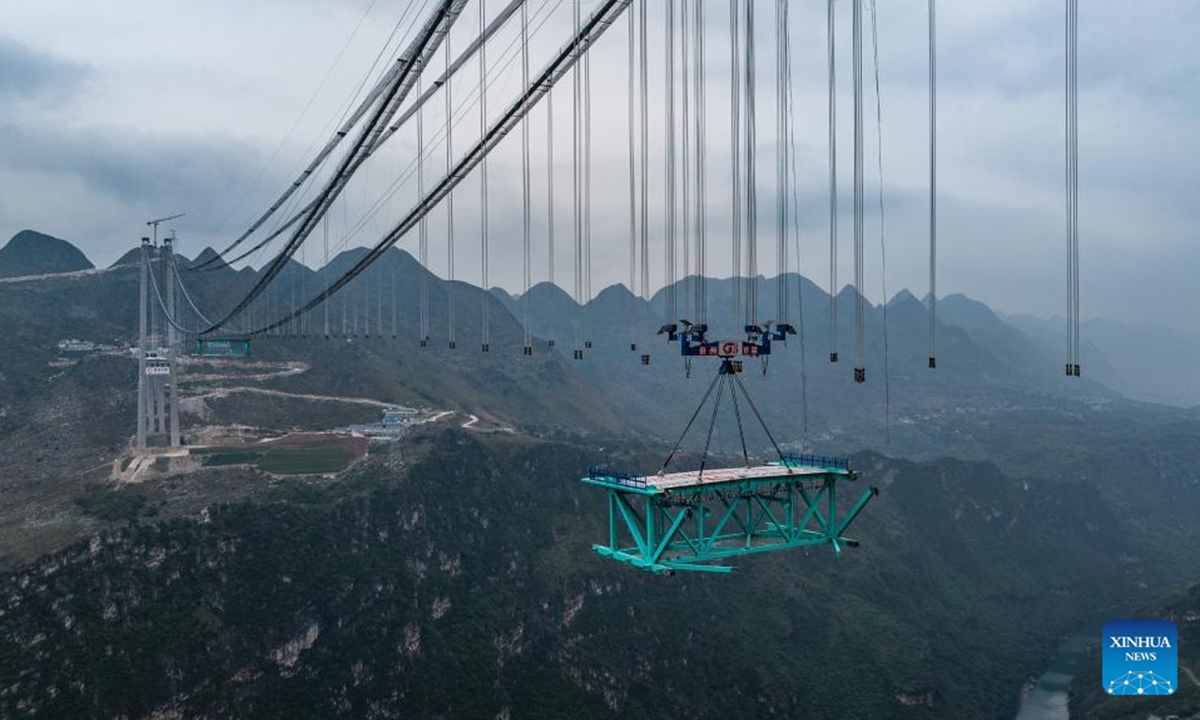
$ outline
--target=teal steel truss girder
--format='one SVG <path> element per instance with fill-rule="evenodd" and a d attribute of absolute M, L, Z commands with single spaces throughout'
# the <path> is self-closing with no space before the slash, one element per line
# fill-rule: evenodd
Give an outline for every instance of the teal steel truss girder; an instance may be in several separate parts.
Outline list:
<path fill-rule="evenodd" d="M 839 515 L 837 488 L 838 480 L 853 480 L 855 475 L 843 471 L 744 481 L 712 487 L 702 484 L 662 491 L 651 485 L 641 488 L 587 478 L 583 481 L 606 489 L 610 530 L 607 544 L 592 546 L 598 554 L 651 572 L 669 574 L 678 571 L 730 572 L 733 568 L 720 561 L 762 552 L 828 544 L 836 554 L 858 544 L 844 534 L 879 489 L 872 487 L 865 491 L 849 509 Z"/>

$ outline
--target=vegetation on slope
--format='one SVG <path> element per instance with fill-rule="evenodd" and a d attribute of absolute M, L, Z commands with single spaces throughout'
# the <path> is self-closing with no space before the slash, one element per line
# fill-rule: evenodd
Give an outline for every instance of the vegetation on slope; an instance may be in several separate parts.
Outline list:
<path fill-rule="evenodd" d="M 1131 550 L 1116 515 L 1085 486 L 1012 480 L 988 465 L 950 461 L 921 465 L 865 455 L 855 459 L 868 481 L 885 487 L 857 529 L 864 546 L 836 560 L 825 550 L 774 554 L 745 561 L 732 576 L 649 576 L 603 560 L 588 550 L 605 533 L 602 495 L 574 480 L 597 453 L 584 448 L 448 431 L 414 449 L 412 469 L 399 478 L 369 467 L 345 483 L 309 491 L 299 484 L 274 503 L 213 506 L 198 521 L 178 520 L 108 532 L 0 578 L 5 631 L 0 643 L 0 714 L 37 711 L 45 716 L 142 716 L 157 710 L 209 716 L 302 717 L 572 716 L 577 717 L 1010 717 L 1018 689 L 1075 621 L 1082 605 L 1104 606 L 1145 577 L 1137 565 L 1113 571 L 1105 558 Z"/>
<path fill-rule="evenodd" d="M 91 269 L 93 265 L 82 252 L 69 242 L 32 230 L 22 230 L 12 237 L 8 243 L 0 250 L 0 278 L 14 277 L 68 272 Z"/>

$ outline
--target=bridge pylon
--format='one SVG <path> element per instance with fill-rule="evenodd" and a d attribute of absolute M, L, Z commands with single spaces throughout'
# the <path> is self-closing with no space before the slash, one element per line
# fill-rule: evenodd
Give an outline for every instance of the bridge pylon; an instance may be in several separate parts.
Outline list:
<path fill-rule="evenodd" d="M 136 449 L 142 451 L 152 445 L 165 444 L 177 448 L 181 443 L 178 407 L 178 378 L 175 359 L 180 343 L 170 319 L 175 316 L 171 241 L 165 239 L 162 247 L 147 237 L 141 239 L 137 353 L 138 368 Z M 165 283 L 160 284 L 155 277 L 156 265 L 162 268 Z M 158 288 L 167 287 L 165 299 Z M 151 290 L 156 300 L 151 303 Z"/>

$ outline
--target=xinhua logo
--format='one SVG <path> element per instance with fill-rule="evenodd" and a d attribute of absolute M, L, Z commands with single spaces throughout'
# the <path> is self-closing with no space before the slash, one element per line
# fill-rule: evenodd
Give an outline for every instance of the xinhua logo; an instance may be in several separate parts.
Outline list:
<path fill-rule="evenodd" d="M 1105 692 L 1111 695 L 1168 695 L 1174 693 L 1178 682 L 1178 633 L 1174 623 L 1164 620 L 1117 620 L 1105 624 L 1103 637 L 1102 676 Z"/>

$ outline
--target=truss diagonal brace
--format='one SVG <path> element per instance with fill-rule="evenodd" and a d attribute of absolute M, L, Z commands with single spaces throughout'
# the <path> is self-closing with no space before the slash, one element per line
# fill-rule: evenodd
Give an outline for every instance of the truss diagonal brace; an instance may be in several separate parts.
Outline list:
<path fill-rule="evenodd" d="M 871 487 L 863 494 L 839 525 L 837 535 L 842 535 L 845 531 L 853 522 L 870 501 L 880 493 L 877 487 Z"/>

